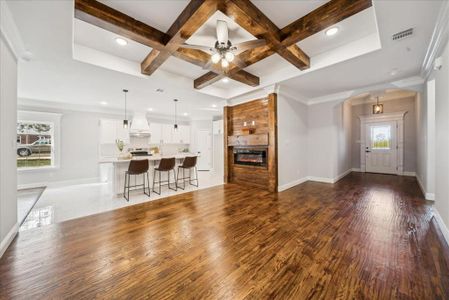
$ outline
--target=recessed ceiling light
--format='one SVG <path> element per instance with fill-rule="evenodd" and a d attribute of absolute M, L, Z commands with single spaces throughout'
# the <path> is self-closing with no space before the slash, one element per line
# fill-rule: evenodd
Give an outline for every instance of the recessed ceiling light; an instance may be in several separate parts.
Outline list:
<path fill-rule="evenodd" d="M 151 108 L 147 108 L 147 111 L 151 111 L 149 112 L 153 111 L 153 108 L 149 107 Z"/>
<path fill-rule="evenodd" d="M 216 104 L 212 104 L 212 107 L 215 108 L 218 106 Z"/>
<path fill-rule="evenodd" d="M 100 104 L 105 106 L 105 105 L 109 104 L 105 101 L 101 101 Z"/>
<path fill-rule="evenodd" d="M 162 93 L 165 91 L 161 88 L 157 88 L 156 91 L 157 92 Z"/>
<path fill-rule="evenodd" d="M 124 46 L 128 44 L 128 43 L 125 39 L 121 38 L 115 38 L 116 43 L 122 46 Z"/>
<path fill-rule="evenodd" d="M 225 77 L 225 78 L 222 79 L 222 82 L 227 83 L 229 82 L 229 79 Z"/>
<path fill-rule="evenodd" d="M 339 30 L 339 28 L 337 27 L 333 27 L 325 31 L 325 34 L 328 36 L 332 36 L 336 34 Z"/>
<path fill-rule="evenodd" d="M 390 75 L 393 76 L 397 75 L 399 72 L 399 70 L 397 69 L 393 69 L 390 71 Z"/>
<path fill-rule="evenodd" d="M 183 113 L 184 116 L 188 116 L 188 113 L 186 112 Z"/>

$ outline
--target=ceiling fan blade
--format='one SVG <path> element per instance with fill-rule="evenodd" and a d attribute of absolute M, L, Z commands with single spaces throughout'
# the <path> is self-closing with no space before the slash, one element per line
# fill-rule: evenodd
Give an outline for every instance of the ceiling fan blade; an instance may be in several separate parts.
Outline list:
<path fill-rule="evenodd" d="M 241 59 L 237 56 L 235 56 L 232 62 L 232 63 L 236 65 L 241 69 L 243 69 L 247 67 L 246 63 Z"/>
<path fill-rule="evenodd" d="M 266 45 L 266 41 L 263 39 L 258 39 L 256 40 L 255 40 L 244 42 L 234 45 L 234 46 L 236 49 L 235 54 L 238 54 L 247 50 L 260 47 Z"/>
<path fill-rule="evenodd" d="M 220 44 L 227 44 L 228 42 L 228 27 L 226 21 L 221 20 L 217 20 L 217 29 L 216 27 L 217 33 L 217 39 Z"/>
<path fill-rule="evenodd" d="M 203 67 L 204 70 L 209 70 L 212 64 L 213 64 L 211 60 L 209 60 Z"/>
<path fill-rule="evenodd" d="M 193 45 L 184 43 L 184 44 L 181 45 L 182 48 L 196 49 L 198 50 L 209 51 L 207 52 L 213 51 L 211 47 L 200 45 Z"/>

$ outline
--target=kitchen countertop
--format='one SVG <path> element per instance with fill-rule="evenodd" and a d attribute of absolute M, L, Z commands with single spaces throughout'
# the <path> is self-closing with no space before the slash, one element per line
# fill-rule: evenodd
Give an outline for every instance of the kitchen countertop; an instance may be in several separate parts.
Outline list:
<path fill-rule="evenodd" d="M 126 163 L 132 160 L 142 160 L 146 159 L 150 161 L 154 161 L 161 160 L 161 158 L 170 158 L 174 157 L 177 159 L 182 159 L 188 156 L 199 156 L 198 154 L 190 153 L 176 153 L 178 154 L 170 155 L 162 155 L 158 154 L 150 156 L 136 156 L 131 159 L 120 159 L 117 157 L 105 157 L 100 159 L 99 162 L 100 164 L 111 163 L 115 163 L 113 164 L 120 163 Z"/>

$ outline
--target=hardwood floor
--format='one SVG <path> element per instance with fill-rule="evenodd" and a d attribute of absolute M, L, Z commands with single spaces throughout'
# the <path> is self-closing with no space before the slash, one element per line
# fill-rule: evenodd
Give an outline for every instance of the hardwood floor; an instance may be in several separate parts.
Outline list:
<path fill-rule="evenodd" d="M 72 298 L 76 299 L 107 298 L 163 298 L 258 299 L 269 298 L 292 299 L 449 299 L 449 277 L 448 248 L 434 222 L 430 203 L 424 201 L 415 178 L 351 173 L 335 185 L 308 182 L 278 194 L 274 194 L 251 187 L 242 187 L 231 184 L 174 196 L 167 199 L 141 204 L 20 233 L 0 261 L 0 299 Z"/>

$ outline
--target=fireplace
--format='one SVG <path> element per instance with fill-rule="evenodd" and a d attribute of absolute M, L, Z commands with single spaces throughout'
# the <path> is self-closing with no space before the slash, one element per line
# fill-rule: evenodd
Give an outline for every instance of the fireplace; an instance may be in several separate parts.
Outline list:
<path fill-rule="evenodd" d="M 265 167 L 267 166 L 267 152 L 268 152 L 266 148 L 256 148 L 258 149 L 250 148 L 235 148 L 234 151 L 234 164 L 237 165 L 262 166 Z"/>

